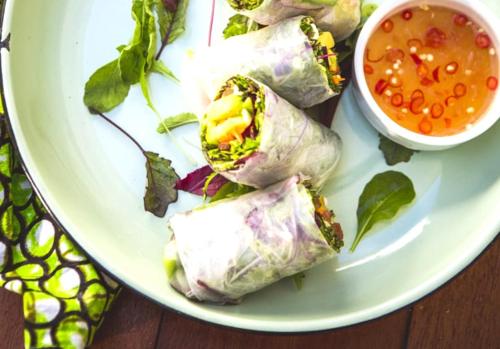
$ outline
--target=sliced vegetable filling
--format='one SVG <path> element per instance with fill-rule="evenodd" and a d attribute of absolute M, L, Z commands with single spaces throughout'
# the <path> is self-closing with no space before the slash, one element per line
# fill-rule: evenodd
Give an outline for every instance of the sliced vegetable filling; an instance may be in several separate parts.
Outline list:
<path fill-rule="evenodd" d="M 246 10 L 250 11 L 255 9 L 261 6 L 264 0 L 228 0 L 229 3 L 232 8 L 236 10 Z"/>
<path fill-rule="evenodd" d="M 228 81 L 208 108 L 201 121 L 201 140 L 203 149 L 206 153 L 215 171 L 223 171 L 235 168 L 258 149 L 260 144 L 260 130 L 262 126 L 265 104 L 264 93 L 257 84 L 250 79 L 236 75 Z"/>
<path fill-rule="evenodd" d="M 315 24 L 312 17 L 306 17 L 302 19 L 301 28 L 303 32 L 307 35 L 314 53 L 318 61 L 324 69 L 324 72 L 327 76 L 330 88 L 336 93 L 340 93 L 342 87 L 342 83 L 345 79 L 340 75 L 340 67 L 338 63 L 337 53 L 334 51 L 335 43 L 333 36 L 330 32 L 324 31 L 320 31 Z"/>
<path fill-rule="evenodd" d="M 326 200 L 323 196 L 319 195 L 313 191 L 310 191 L 313 201 L 315 209 L 315 220 L 322 234 L 328 243 L 336 252 L 340 252 L 340 249 L 344 246 L 343 237 L 343 232 L 339 223 L 335 222 L 335 215 L 333 211 L 328 209 L 326 205 Z"/>

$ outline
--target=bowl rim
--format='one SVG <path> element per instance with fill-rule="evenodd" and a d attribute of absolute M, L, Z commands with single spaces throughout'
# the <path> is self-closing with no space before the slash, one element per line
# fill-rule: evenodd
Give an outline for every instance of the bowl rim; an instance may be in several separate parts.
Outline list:
<path fill-rule="evenodd" d="M 495 239 L 500 229 L 500 219 L 488 221 L 483 224 L 483 228 L 486 232 L 484 239 L 477 239 L 463 257 L 455 260 L 418 287 L 410 289 L 400 295 L 387 301 L 351 314 L 341 317 L 331 317 L 312 320 L 301 320 L 291 321 L 285 328 L 282 323 L 274 323 L 273 321 L 245 319 L 234 315 L 218 314 L 214 315 L 205 311 L 203 307 L 199 307 L 196 311 L 188 312 L 180 307 L 175 308 L 156 297 L 141 285 L 125 277 L 123 272 L 119 271 L 116 267 L 100 260 L 87 251 L 93 251 L 92 247 L 82 243 L 75 237 L 79 235 L 73 229 L 76 227 L 65 219 L 60 207 L 55 204 L 48 188 L 44 186 L 42 181 L 34 175 L 37 171 L 33 164 L 27 148 L 23 141 L 22 131 L 20 127 L 14 102 L 16 98 L 9 88 L 12 84 L 11 76 L 8 72 L 10 61 L 4 59 L 5 51 L 0 56 L 0 87 L 3 92 L 1 96 L 4 108 L 4 113 L 9 131 L 12 136 L 12 143 L 19 155 L 21 163 L 35 191 L 50 214 L 52 219 L 62 228 L 81 250 L 86 252 L 90 260 L 122 284 L 131 287 L 135 291 L 165 308 L 190 318 L 225 327 L 235 328 L 251 332 L 283 334 L 318 332 L 353 326 L 383 317 L 412 304 L 431 294 L 439 288 L 453 279 L 482 254 L 485 250 Z M 0 15 L 0 33 L 5 43 L 10 32 L 10 18 L 15 0 L 4 0 Z M 6 44 L 1 48 L 9 48 Z"/>
<path fill-rule="evenodd" d="M 356 44 L 354 59 L 354 77 L 355 87 L 378 123 L 393 140 L 397 141 L 401 139 L 405 142 L 426 150 L 438 150 L 458 145 L 478 137 L 492 127 L 500 118 L 500 92 L 497 90 L 489 106 L 471 128 L 455 134 L 444 136 L 432 136 L 419 134 L 409 130 L 400 125 L 388 116 L 377 103 L 368 87 L 364 71 L 364 57 L 365 49 L 372 34 L 382 20 L 407 7 L 416 7 L 422 4 L 422 0 L 394 0 L 389 2 L 383 2 L 365 23 L 361 31 Z M 436 5 L 453 9 L 461 10 L 476 22 L 480 23 L 492 40 L 499 63 L 498 67 L 500 74 L 500 32 L 493 30 L 498 19 L 482 2 L 466 0 L 427 0 L 423 3 L 430 6 Z M 371 115 L 366 117 L 370 119 Z"/>

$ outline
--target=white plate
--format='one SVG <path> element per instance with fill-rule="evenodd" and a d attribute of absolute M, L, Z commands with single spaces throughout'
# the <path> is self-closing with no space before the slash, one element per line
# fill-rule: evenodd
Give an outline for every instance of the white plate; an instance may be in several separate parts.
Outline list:
<path fill-rule="evenodd" d="M 124 282 L 151 298 L 173 309 L 210 322 L 242 328 L 267 331 L 313 331 L 348 325 L 378 317 L 415 301 L 446 282 L 472 261 L 492 240 L 500 229 L 500 123 L 475 141 L 448 151 L 416 154 L 410 163 L 394 167 L 412 177 L 418 196 L 417 201 L 391 224 L 378 226 L 362 243 L 354 255 L 345 250 L 337 259 L 308 272 L 303 290 L 298 291 L 286 280 L 248 297 L 242 305 L 223 307 L 191 303 L 168 287 L 162 263 L 162 249 L 167 238 L 165 227 L 168 218 L 158 219 L 143 211 L 142 199 L 145 183 L 144 159 L 129 141 L 98 118 L 89 114 L 82 103 L 83 87 L 90 74 L 98 67 L 116 57 L 115 47 L 128 41 L 133 29 L 129 1 L 116 0 L 67 1 L 63 0 L 25 1 L 7 0 L 3 25 L 3 39 L 11 32 L 10 53 L 3 49 L 1 53 L 5 100 L 16 142 L 34 184 L 48 207 L 75 240 L 99 263 Z M 351 94 L 348 90 L 343 98 L 332 127 L 343 136 L 345 149 L 340 167 L 325 191 L 346 233 L 346 246 L 350 246 L 355 234 L 357 200 L 364 186 L 373 175 L 388 169 L 377 146 L 377 134 L 360 113 Z M 195 126 L 189 126 L 175 131 L 176 137 L 196 163 L 188 161 L 166 137 L 156 134 L 157 119 L 147 108 L 138 88 L 134 87 L 125 103 L 109 115 L 134 135 L 145 147 L 171 159 L 179 174 L 184 175 L 202 163 Z M 174 45 L 167 47 L 163 60 L 178 73 L 186 51 L 207 44 L 210 2 L 205 0 L 191 0 L 187 33 Z M 190 101 L 183 99 L 180 87 L 155 75 L 152 79 L 153 98 L 159 110 L 166 115 L 190 110 Z M 183 192 L 178 202 L 169 209 L 168 215 L 193 207 L 199 200 Z M 218 0 L 215 35 L 220 33 L 226 18 Z M 500 16 L 500 4 L 491 0 L 487 3 Z"/>

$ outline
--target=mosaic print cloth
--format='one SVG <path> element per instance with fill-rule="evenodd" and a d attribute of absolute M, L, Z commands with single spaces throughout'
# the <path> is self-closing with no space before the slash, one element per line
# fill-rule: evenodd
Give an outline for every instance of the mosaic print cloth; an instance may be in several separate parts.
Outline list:
<path fill-rule="evenodd" d="M 34 192 L 23 171 L 9 138 L 3 107 L 0 106 L 0 286 L 23 296 L 23 312 L 25 321 L 24 340 L 26 348 L 85 348 L 90 344 L 107 311 L 119 291 L 119 285 L 96 268 L 55 223 L 47 212 Z"/>

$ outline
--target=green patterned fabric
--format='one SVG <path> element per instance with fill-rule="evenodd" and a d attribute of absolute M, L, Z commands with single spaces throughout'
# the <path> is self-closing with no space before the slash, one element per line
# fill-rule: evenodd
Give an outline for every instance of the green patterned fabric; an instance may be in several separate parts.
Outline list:
<path fill-rule="evenodd" d="M 3 107 L 0 103 L 0 282 L 0 286 L 22 295 L 25 324 L 24 336 L 26 348 L 84 348 L 90 344 L 107 311 L 118 293 L 120 288 L 118 284 L 94 267 L 88 259 L 72 242 L 56 224 L 47 212 L 35 194 L 21 166 L 9 138 Z"/>

